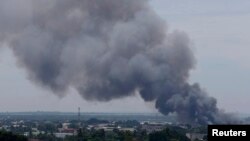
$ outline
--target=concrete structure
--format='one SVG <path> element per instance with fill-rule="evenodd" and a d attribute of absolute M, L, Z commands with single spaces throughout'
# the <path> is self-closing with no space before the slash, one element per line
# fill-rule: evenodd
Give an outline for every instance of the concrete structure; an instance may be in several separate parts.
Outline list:
<path fill-rule="evenodd" d="M 186 135 L 191 141 L 195 141 L 196 139 L 201 140 L 203 140 L 204 136 L 206 136 L 206 134 L 194 133 L 187 133 Z"/>
<path fill-rule="evenodd" d="M 150 133 L 157 131 L 161 131 L 166 128 L 166 126 L 162 124 L 143 124 L 141 127 L 142 130 L 146 130 L 149 134 Z"/>
<path fill-rule="evenodd" d="M 60 138 L 65 138 L 67 136 L 74 136 L 76 134 L 72 133 L 54 133 L 55 137 Z"/>

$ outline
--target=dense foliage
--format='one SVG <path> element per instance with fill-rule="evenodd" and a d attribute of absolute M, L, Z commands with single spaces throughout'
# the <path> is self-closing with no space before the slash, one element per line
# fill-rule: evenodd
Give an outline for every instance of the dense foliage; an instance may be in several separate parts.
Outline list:
<path fill-rule="evenodd" d="M 154 133 L 149 134 L 149 141 L 191 141 L 184 135 L 179 133 L 179 132 L 172 130 L 171 130 L 167 128 L 168 129 L 166 129 L 162 131 L 156 132 L 152 132 Z"/>
<path fill-rule="evenodd" d="M 127 131 L 122 131 L 116 130 L 116 129 L 112 131 L 106 132 L 103 130 L 90 130 L 82 129 L 78 131 L 78 136 L 76 136 L 66 137 L 65 141 L 190 141 L 186 136 L 177 132 L 178 131 L 171 130 L 167 128 L 166 130 L 155 132 L 148 134 L 147 135 L 146 131 L 133 131 L 135 132 Z"/>
<path fill-rule="evenodd" d="M 0 141 L 27 141 L 28 139 L 23 136 L 19 135 L 14 135 L 13 133 L 4 131 L 0 131 Z"/>

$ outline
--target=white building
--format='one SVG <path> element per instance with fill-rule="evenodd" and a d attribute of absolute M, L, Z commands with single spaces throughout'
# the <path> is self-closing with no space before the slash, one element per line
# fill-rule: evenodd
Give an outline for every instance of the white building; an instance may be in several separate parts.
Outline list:
<path fill-rule="evenodd" d="M 66 137 L 67 136 L 73 136 L 75 134 L 73 133 L 54 133 L 54 135 L 58 138 L 62 138 L 62 139 Z"/>
<path fill-rule="evenodd" d="M 186 135 L 191 141 L 195 141 L 196 139 L 201 140 L 203 140 L 203 137 L 207 135 L 206 134 L 194 133 L 187 133 Z"/>
<path fill-rule="evenodd" d="M 142 130 L 146 130 L 149 134 L 150 133 L 158 131 L 161 131 L 166 128 L 166 126 L 161 124 L 143 124 L 141 127 Z"/>

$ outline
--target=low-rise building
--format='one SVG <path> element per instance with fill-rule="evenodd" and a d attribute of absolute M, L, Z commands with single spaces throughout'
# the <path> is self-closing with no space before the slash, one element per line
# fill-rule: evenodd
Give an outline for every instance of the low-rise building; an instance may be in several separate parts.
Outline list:
<path fill-rule="evenodd" d="M 187 133 L 186 135 L 191 141 L 195 141 L 196 139 L 201 140 L 203 140 L 204 136 L 206 136 L 206 134 L 194 133 Z"/>
<path fill-rule="evenodd" d="M 141 127 L 142 130 L 146 130 L 149 134 L 150 133 L 158 131 L 162 131 L 165 127 L 166 129 L 166 126 L 162 124 L 142 124 Z"/>
<path fill-rule="evenodd" d="M 67 136 L 74 136 L 76 134 L 72 133 L 54 133 L 55 137 L 60 138 L 65 138 Z"/>

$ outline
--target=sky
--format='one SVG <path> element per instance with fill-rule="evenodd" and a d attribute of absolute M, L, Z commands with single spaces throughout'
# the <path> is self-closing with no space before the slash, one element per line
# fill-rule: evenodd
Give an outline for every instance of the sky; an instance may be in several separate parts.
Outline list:
<path fill-rule="evenodd" d="M 187 1 L 179 0 L 151 0 L 150 4 L 160 17 L 166 21 L 168 26 L 168 30 L 172 31 L 177 30 L 185 31 L 191 39 L 197 62 L 196 68 L 191 72 L 190 82 L 199 82 L 204 89 L 212 96 L 218 100 L 218 106 L 228 112 L 245 113 L 250 113 L 248 109 L 250 105 L 250 86 L 249 88 L 250 80 L 250 58 L 249 54 L 250 50 L 249 46 L 250 28 L 247 27 L 250 25 L 250 1 L 246 0 L 212 0 L 208 1 L 192 0 Z M 36 85 L 27 79 L 27 74 L 24 69 L 19 68 L 15 58 L 10 49 L 4 47 L 0 49 L 0 112 L 35 111 L 68 111 L 72 112 L 77 111 L 77 107 L 81 107 L 82 112 L 130 112 L 135 113 L 152 112 L 156 112 L 151 103 L 146 103 L 141 99 L 139 95 L 111 101 L 112 102 L 88 102 L 80 97 L 75 90 L 70 90 L 65 97 L 58 97 L 51 92 Z M 1 46 L 5 46 L 3 43 Z"/>

